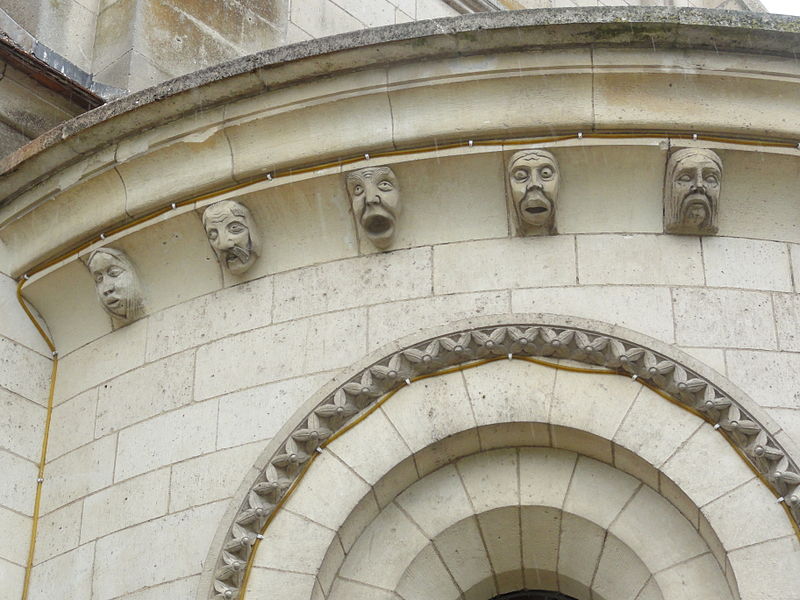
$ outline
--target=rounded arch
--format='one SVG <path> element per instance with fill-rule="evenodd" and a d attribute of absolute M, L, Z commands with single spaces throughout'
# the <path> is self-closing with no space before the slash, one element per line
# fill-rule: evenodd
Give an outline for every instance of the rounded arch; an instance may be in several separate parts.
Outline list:
<path fill-rule="evenodd" d="M 670 406 L 675 412 L 667 416 L 643 412 L 627 443 L 621 443 L 608 421 L 609 407 L 598 405 L 588 413 L 585 406 L 534 414 L 538 403 L 524 395 L 506 395 L 504 401 L 481 403 L 481 409 L 469 400 L 471 419 L 452 430 L 454 412 L 434 414 L 448 404 L 441 397 L 427 410 L 419 409 L 409 416 L 433 437 L 414 442 L 410 429 L 404 443 L 410 454 L 402 468 L 422 476 L 458 457 L 500 446 L 556 446 L 609 462 L 659 489 L 663 482 L 666 497 L 687 514 L 740 487 L 743 495 L 759 496 L 758 505 L 749 505 L 780 531 L 771 538 L 782 539 L 792 535 L 791 523 L 783 516 L 782 526 L 775 525 L 775 515 L 781 511 L 770 497 L 766 482 L 788 499 L 787 510 L 796 520 L 796 488 L 800 478 L 795 463 L 774 437 L 775 427 L 734 385 L 668 345 L 610 325 L 542 314 L 523 319 L 519 315 L 503 320 L 497 317 L 470 321 L 393 345 L 379 357 L 372 356 L 354 367 L 345 382 L 332 382 L 306 405 L 264 452 L 232 506 L 209 557 L 216 567 L 207 570 L 199 597 L 204 598 L 213 584 L 212 596 L 235 597 L 258 543 L 259 532 L 272 518 L 286 493 L 317 455 L 324 459 L 323 445 L 358 422 L 357 414 L 371 411 L 391 393 L 407 394 L 456 375 L 442 371 L 505 358 L 547 357 L 557 362 L 581 362 L 595 370 L 591 373 L 574 373 L 574 377 L 599 377 L 600 372 L 614 371 L 629 377 L 602 376 L 605 382 L 616 381 L 646 393 L 650 405 Z M 654 469 L 653 449 L 642 443 L 646 425 L 654 431 L 670 431 L 678 412 L 694 420 L 697 446 L 680 455 L 691 460 L 691 452 L 700 452 L 699 459 L 718 476 L 709 479 L 702 469 L 677 468 L 675 478 Z M 489 373 L 503 365 L 524 364 L 503 359 L 469 371 Z M 697 522 L 713 534 L 716 529 L 698 512 Z M 738 542 L 717 542 L 726 553 Z M 363 425 L 346 439 L 358 439 L 366 429 Z M 658 394 L 695 413 L 683 412 Z M 500 442 L 482 441 L 478 432 L 488 439 L 499 436 Z M 376 415 L 400 403 L 387 403 Z M 444 450 L 440 442 L 447 438 L 450 450 Z M 420 385 L 414 381 L 439 374 Z M 375 494 L 380 495 L 378 479 L 374 478 Z M 726 444 L 726 437 L 744 461 Z M 542 389 L 528 382 L 525 389 Z M 708 462 L 722 458 L 721 465 Z M 309 500 L 315 494 L 303 492 Z M 730 471 L 739 473 L 729 480 Z"/>

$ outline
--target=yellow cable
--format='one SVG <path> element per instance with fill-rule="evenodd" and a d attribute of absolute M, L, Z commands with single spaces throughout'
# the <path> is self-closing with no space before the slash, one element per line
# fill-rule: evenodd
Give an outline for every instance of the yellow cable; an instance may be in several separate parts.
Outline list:
<path fill-rule="evenodd" d="M 664 138 L 707 141 L 747 146 L 760 146 L 791 149 L 798 149 L 798 143 L 773 139 L 745 138 L 731 138 L 719 136 L 703 136 L 685 132 L 642 131 L 594 131 L 585 133 L 509 140 L 500 139 L 470 140 L 468 144 L 462 143 L 450 143 L 436 146 L 426 146 L 380 152 L 374 154 L 353 156 L 341 159 L 299 168 L 278 170 L 266 176 L 260 176 L 185 200 L 173 203 L 104 232 L 104 236 L 120 233 L 140 224 L 147 222 L 171 211 L 174 203 L 175 208 L 210 199 L 262 182 L 360 162 L 366 158 L 384 158 L 461 148 L 468 146 L 495 146 L 499 145 L 512 146 L 553 143 L 577 139 L 636 139 L 658 137 Z M 37 273 L 65 259 L 75 255 L 103 238 L 93 237 L 60 255 L 36 265 L 27 272 L 29 276 Z"/>
<path fill-rule="evenodd" d="M 528 362 L 554 369 L 580 373 L 602 375 L 618 375 L 630 379 L 632 376 L 626 372 L 617 370 L 584 368 L 554 363 L 530 357 L 511 355 L 511 359 Z M 388 392 L 370 406 L 358 417 L 334 433 L 318 446 L 323 449 L 366 419 L 404 387 L 400 386 Z M 286 503 L 320 453 L 315 451 L 306 462 L 294 480 L 268 517 L 259 532 L 263 536 L 279 511 Z M 508 360 L 507 355 L 480 360 L 418 376 L 408 381 L 413 382 L 466 370 L 501 360 Z M 637 382 L 679 407 L 713 425 L 713 421 L 706 415 L 680 402 L 673 397 L 640 378 L 635 378 Z M 779 495 L 775 489 L 761 473 L 757 471 L 744 453 L 724 430 L 718 429 L 725 439 L 760 480 L 779 498 Z M 262 538 L 257 538 L 246 563 L 239 594 L 240 600 L 244 600 L 254 559 Z M 785 501 L 783 507 L 799 541 L 800 539 L 800 529 Z"/>
<path fill-rule="evenodd" d="M 58 359 L 54 344 L 30 310 L 22 295 L 22 288 L 26 280 L 21 278 L 17 286 L 17 298 L 24 311 L 48 346 L 52 354 L 52 366 L 50 378 L 48 399 L 45 424 L 38 468 L 37 481 L 28 554 L 25 571 L 22 594 L 22 600 L 27 600 L 29 591 L 30 581 L 33 565 L 40 509 L 42 487 L 43 485 L 49 435 L 52 415 L 55 385 L 57 373 Z"/>

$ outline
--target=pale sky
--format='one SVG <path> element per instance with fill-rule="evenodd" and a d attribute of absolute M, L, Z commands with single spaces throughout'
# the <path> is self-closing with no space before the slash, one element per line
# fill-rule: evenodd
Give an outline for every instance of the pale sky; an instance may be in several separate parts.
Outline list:
<path fill-rule="evenodd" d="M 783 14 L 800 16 L 800 0 L 761 0 L 763 5 L 766 7 L 769 12 Z"/>

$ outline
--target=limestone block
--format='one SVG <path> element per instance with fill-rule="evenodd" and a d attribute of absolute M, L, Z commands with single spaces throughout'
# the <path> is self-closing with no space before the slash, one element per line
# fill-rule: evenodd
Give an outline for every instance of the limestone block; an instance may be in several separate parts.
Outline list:
<path fill-rule="evenodd" d="M 150 417 L 190 404 L 193 396 L 194 352 L 190 351 L 156 362 L 147 364 L 109 381 L 98 387 L 99 393 L 97 404 L 95 435 L 101 437 Z"/>
<path fill-rule="evenodd" d="M 0 388 L 0 448 L 17 454 L 31 461 L 38 462 L 41 454 L 41 442 L 44 429 L 44 422 L 46 415 L 45 409 L 37 404 Z"/>
<path fill-rule="evenodd" d="M 352 546 L 366 527 L 380 512 L 380 508 L 374 495 L 368 494 L 361 500 L 351 512 L 347 519 L 338 532 L 338 537 L 345 552 L 348 552 Z M 387 500 L 383 505 L 389 504 Z"/>
<path fill-rule="evenodd" d="M 576 463 L 577 455 L 571 452 L 548 448 L 534 449 L 521 448 L 519 454 L 520 502 L 521 506 L 538 506 L 558 508 L 562 506 Z"/>
<path fill-rule="evenodd" d="M 655 580 L 651 578 L 636 598 L 636 600 L 663 600 L 663 596 L 659 587 Z"/>
<path fill-rule="evenodd" d="M 54 582 L 58 582 L 58 593 L 64 597 L 76 600 L 89 600 L 93 598 L 92 591 L 92 575 L 95 564 L 95 543 L 89 543 L 35 566 L 32 571 L 29 598 L 33 600 L 45 600 L 53 597 L 53 588 Z"/>
<path fill-rule="evenodd" d="M 68 400 L 57 406 L 53 410 L 50 427 L 47 458 L 51 461 L 65 454 L 94 440 L 95 436 L 95 425 L 98 390 L 93 388 Z"/>
<path fill-rule="evenodd" d="M 762 407 L 793 408 L 800 408 L 800 354 L 790 353 L 763 352 L 731 350 L 725 352 L 731 378 Z"/>
<path fill-rule="evenodd" d="M 670 285 L 700 285 L 704 284 L 700 242 L 698 238 L 667 235 L 635 235 L 605 235 L 577 236 L 577 245 L 579 277 L 582 284 Z"/>
<path fill-rule="evenodd" d="M 476 513 L 481 513 L 497 508 L 519 504 L 519 494 L 518 461 L 516 449 L 510 448 L 481 453 L 461 459 L 456 465 L 472 505 Z"/>
<path fill-rule="evenodd" d="M 62 358 L 81 347 L 112 331 L 111 319 L 98 301 L 92 275 L 81 261 L 76 260 L 64 265 L 42 278 L 33 280 L 24 287 L 24 296 L 44 317 L 48 324 L 49 334 Z"/>
<path fill-rule="evenodd" d="M 256 387 L 223 396 L 219 399 L 220 409 L 217 436 L 217 448 L 224 448 L 272 438 L 302 404 L 308 398 L 332 377 L 332 372 L 315 375 L 311 375 Z"/>
<path fill-rule="evenodd" d="M 650 487 L 642 485 L 609 528 L 609 532 L 623 542 L 644 564 L 650 572 L 660 571 L 667 568 L 707 552 L 707 546 L 691 523 L 683 517 L 676 508 Z M 652 544 L 653 539 L 663 540 L 661 544 Z"/>
<path fill-rule="evenodd" d="M 16 128 L 29 138 L 33 138 L 80 113 L 76 106 L 70 104 L 63 98 L 44 87 L 35 84 L 32 78 L 6 65 L 0 83 L 0 113 L 6 123 L 13 123 Z"/>
<path fill-rule="evenodd" d="M 390 0 L 391 3 L 398 7 L 398 11 L 399 10 L 407 14 L 413 20 L 416 15 L 416 0 Z"/>
<path fill-rule="evenodd" d="M 592 584 L 592 591 L 605 598 L 635 599 L 639 591 L 643 588 L 650 576 L 650 572 L 633 551 L 612 534 L 608 534 L 599 560 Z"/>
<path fill-rule="evenodd" d="M 800 443 L 800 411 L 793 409 L 783 409 L 773 408 L 767 410 L 768 415 L 773 418 L 781 429 L 796 443 Z"/>
<path fill-rule="evenodd" d="M 286 505 L 287 509 L 335 531 L 341 526 L 348 517 L 350 507 L 355 506 L 370 492 L 370 486 L 350 469 L 337 457 L 329 452 L 323 452 L 315 461 L 303 479 L 303 491 L 292 496 Z M 320 502 L 319 498 L 335 498 L 336 502 Z"/>
<path fill-rule="evenodd" d="M 328 598 L 331 600 L 394 600 L 398 597 L 393 592 L 376 588 L 353 581 L 351 581 L 338 577 L 335 582 Z M 266 592 L 276 589 L 272 586 L 263 588 Z M 297 600 L 305 599 L 307 595 L 297 595 Z"/>
<path fill-rule="evenodd" d="M 570 285 L 576 284 L 574 241 L 570 236 L 548 236 L 544 237 L 501 239 L 443 245 L 434 248 L 434 293 L 441 294 L 512 288 Z"/>
<path fill-rule="evenodd" d="M 702 240 L 704 261 L 707 285 L 711 286 L 783 291 L 792 291 L 792 281 L 789 254 L 786 244 L 767 241 L 731 238 L 707 237 Z"/>
<path fill-rule="evenodd" d="M 119 441 L 116 452 L 115 481 L 120 481 L 172 463 L 213 451 L 217 419 L 218 404 L 215 399 L 163 414 L 123 430 L 119 432 Z M 148 453 L 142 453 L 141 448 L 148 448 Z"/>
<path fill-rule="evenodd" d="M 338 5 L 362 23 L 369 27 L 375 27 L 394 23 L 394 18 L 395 6 L 386 0 L 378 0 L 368 3 L 364 3 L 357 0 L 338 0 Z"/>
<path fill-rule="evenodd" d="M 524 587 L 524 578 L 522 568 L 521 519 L 519 506 L 490 510 L 477 516 L 490 562 L 496 575 L 497 588 L 499 593 L 507 593 L 518 590 Z"/>
<path fill-rule="evenodd" d="M 29 539 L 32 519 L 2 507 L 0 507 L 0 528 L 4 533 L 4 538 L 0 546 L 0 558 L 21 565 L 25 565 L 27 558 L 27 544 L 24 542 Z"/>
<path fill-rule="evenodd" d="M 547 423 L 552 397 L 552 392 L 556 370 L 520 361 L 504 361 L 483 365 L 477 368 L 463 371 L 467 389 L 475 418 L 479 426 L 497 423 Z"/>
<path fill-rule="evenodd" d="M 76 350 L 60 359 L 58 377 L 55 393 L 55 402 L 60 403 L 100 383 L 143 364 L 145 355 L 146 321 L 140 320 L 105 336 Z"/>
<path fill-rule="evenodd" d="M 773 294 L 773 305 L 775 313 L 775 317 L 779 348 L 782 350 L 796 352 L 800 351 L 800 296 L 793 294 Z"/>
<path fill-rule="evenodd" d="M 508 234 L 508 217 L 503 194 L 498 192 L 503 189 L 504 170 L 501 153 L 479 153 L 392 164 L 392 169 L 398 178 L 402 194 L 403 211 L 397 223 L 392 248 L 404 248 L 471 240 L 504 237 Z M 360 232 L 360 249 L 362 253 L 376 252 L 374 245 Z M 456 215 L 467 215 L 471 218 L 454 218 Z"/>
<path fill-rule="evenodd" d="M 229 497 L 242 481 L 247 471 L 254 463 L 258 454 L 263 448 L 263 444 L 248 444 L 187 460 L 173 466 L 170 487 L 170 512 L 175 512 L 194 506 Z"/>
<path fill-rule="evenodd" d="M 745 463 L 730 447 L 723 437 L 709 425 L 705 424 L 690 437 L 687 442 L 664 463 L 661 471 L 677 484 L 696 506 L 701 506 L 724 494 L 752 478 L 752 473 Z"/>
<path fill-rule="evenodd" d="M 386 589 L 394 589 L 402 576 L 405 568 L 426 545 L 428 541 L 406 516 L 393 505 L 387 505 L 366 529 L 353 546 L 340 570 L 340 576 L 360 582 Z"/>
<path fill-rule="evenodd" d="M 793 531 L 791 525 L 787 520 L 785 511 L 775 500 L 775 495 L 757 478 L 702 507 L 701 511 L 706 518 L 727 551 L 788 535 Z M 755 512 L 752 506 L 757 506 L 761 509 Z"/>
<path fill-rule="evenodd" d="M 25 568 L 7 561 L 0 559 L 0 578 L 4 583 L 4 588 L 12 598 L 21 597 L 23 588 L 25 573 Z"/>
<path fill-rule="evenodd" d="M 779 600 L 792 597 L 800 587 L 800 569 L 798 569 L 800 545 L 795 535 L 743 548 L 730 553 L 729 560 L 737 579 L 741 600 Z M 765 590 L 764 581 L 770 583 Z"/>
<path fill-rule="evenodd" d="M 498 446 L 496 439 L 490 439 L 487 446 L 482 446 L 483 442 L 476 429 L 469 429 L 446 437 L 434 443 L 415 454 L 413 460 L 419 475 L 423 476 L 451 462 L 457 458 L 473 454 L 485 449 L 492 449 Z M 381 493 L 380 486 L 376 486 L 376 494 L 381 501 Z"/>
<path fill-rule="evenodd" d="M 660 466 L 702 425 L 702 421 L 687 411 L 666 400 L 648 389 L 643 389 L 626 414 L 612 441 L 622 446 L 656 467 Z"/>
<path fill-rule="evenodd" d="M 117 240 L 114 245 L 125 251 L 134 262 L 145 286 L 146 312 L 150 314 L 168 306 L 212 292 L 222 287 L 219 266 L 196 215 L 191 211 L 151 225 L 137 234 Z M 191 256 L 191 269 L 184 268 L 188 261 Z"/>
<path fill-rule="evenodd" d="M 265 534 L 265 542 L 259 548 L 254 560 L 254 566 L 315 575 L 323 558 L 335 535 L 334 531 L 287 511 L 280 511 L 270 524 Z M 296 539 L 303 539 L 303 544 L 297 544 Z"/>
<path fill-rule="evenodd" d="M 443 296 L 436 296 L 411 300 L 378 304 L 370 307 L 368 311 L 369 335 L 369 350 L 375 350 L 406 335 L 458 320 L 481 315 L 500 314 L 507 311 L 509 303 L 508 292 L 455 294 Z"/>
<path fill-rule="evenodd" d="M 699 509 L 695 503 L 676 483 L 659 471 L 658 475 L 659 479 L 658 489 L 661 495 L 672 503 L 681 513 L 685 517 L 699 530 L 702 520 Z M 707 535 L 704 539 L 710 539 Z"/>
<path fill-rule="evenodd" d="M 295 106 L 285 107 L 279 112 L 229 126 L 226 130 L 233 156 L 234 166 L 233 176 L 238 179 L 252 177 L 293 164 L 311 163 L 319 164 L 342 156 L 364 152 L 377 152 L 390 149 L 388 140 L 392 139 L 392 114 L 387 95 L 374 88 L 358 95 L 337 101 L 330 100 L 303 108 Z M 357 118 L 357 126 L 349 127 L 345 123 L 354 123 Z M 304 12 L 313 15 L 315 11 L 304 8 Z"/>
<path fill-rule="evenodd" d="M 709 348 L 687 347 L 681 347 L 680 349 L 697 359 L 707 366 L 715 370 L 719 373 L 724 375 L 727 374 L 727 369 L 724 350 Z"/>
<path fill-rule="evenodd" d="M 576 125 L 592 122 L 591 103 L 592 87 L 591 74 L 582 71 L 591 67 L 591 56 L 587 50 L 563 50 L 559 55 L 560 71 L 550 70 L 552 59 L 543 53 L 533 52 L 529 54 L 514 53 L 489 57 L 482 56 L 432 61 L 421 61 L 389 68 L 389 80 L 395 142 L 400 146 L 424 142 L 458 139 L 462 142 L 477 131 L 487 138 L 529 137 L 534 134 L 575 129 Z M 557 106 L 558 110 L 537 112 L 536 120 L 531 120 L 531 111 L 519 107 Z M 487 73 L 514 69 L 515 76 L 491 77 Z M 414 84 L 421 79 L 428 79 L 422 95 Z M 417 20 L 430 17 L 418 12 Z M 564 74 L 563 69 L 570 67 L 572 72 Z M 488 124 L 485 114 L 493 117 Z"/>
<path fill-rule="evenodd" d="M 199 581 L 199 576 L 194 576 L 160 585 L 138 592 L 127 595 L 125 600 L 162 600 L 165 598 L 191 598 L 196 592 Z"/>
<path fill-rule="evenodd" d="M 432 539 L 454 522 L 470 517 L 474 512 L 473 508 L 458 472 L 453 465 L 448 465 L 429 474 L 412 485 L 397 497 L 396 502 L 404 512 L 410 516 L 428 538 Z"/>
<path fill-rule="evenodd" d="M 358 245 L 353 218 L 348 209 L 349 202 L 338 172 L 334 175 L 316 174 L 311 178 L 287 177 L 284 184 L 279 180 L 262 190 L 239 196 L 239 200 L 248 205 L 262 233 L 262 256 L 248 273 L 248 277 L 256 277 L 350 257 L 357 256 Z M 302 253 L 296 250 L 302 246 Z"/>
<path fill-rule="evenodd" d="M 592 433 L 606 439 L 612 439 L 631 405 L 642 389 L 641 385 L 628 378 L 612 375 L 600 375 L 559 371 L 556 376 L 550 418 L 551 423 Z"/>
<path fill-rule="evenodd" d="M 564 502 L 564 510 L 589 519 L 599 526 L 606 528 L 613 522 L 640 485 L 640 482 L 612 467 L 585 457 L 579 457 L 575 469 L 569 489 Z"/>
<path fill-rule="evenodd" d="M 76 548 L 80 545 L 80 535 L 83 506 L 83 501 L 76 501 L 40 517 L 37 529 L 37 537 L 35 551 L 34 564 L 38 564 Z"/>
<path fill-rule="evenodd" d="M 585 588 L 591 588 L 592 581 L 605 540 L 606 532 L 601 528 L 583 518 L 565 512 L 562 517 L 559 548 L 558 552 L 559 578 L 560 588 L 564 593 L 573 594 L 577 597 L 583 596 Z"/>
<path fill-rule="evenodd" d="M 276 322 L 295 319 L 305 316 L 393 300 L 400 300 L 428 295 L 431 288 L 431 251 L 428 247 L 336 262 L 275 275 L 275 299 L 274 318 Z"/>
<path fill-rule="evenodd" d="M 382 435 L 380 438 L 370 437 L 361 442 L 353 436 L 343 442 L 347 436 L 338 439 L 328 447 L 339 456 L 367 482 L 374 485 L 375 499 L 381 507 L 392 501 L 399 493 L 419 478 L 417 465 L 407 445 L 388 420 L 383 412 L 379 410 L 371 415 L 367 422 L 372 422 L 369 431 L 365 428 L 366 423 L 360 424 L 361 434 Z"/>
<path fill-rule="evenodd" d="M 453 373 L 419 381 L 403 389 L 392 397 L 390 401 L 383 405 L 382 409 L 413 452 L 417 452 L 434 443 L 454 434 L 475 428 L 475 423 L 461 373 Z M 427 415 L 428 418 L 421 422 L 418 415 Z"/>
<path fill-rule="evenodd" d="M 7 390 L 46 407 L 49 385 L 49 379 L 51 368 L 51 360 L 39 354 L 4 337 L 0 336 L 0 369 L 4 374 L 2 384 Z"/>
<path fill-rule="evenodd" d="M 128 528 L 97 540 L 97 557 L 93 577 L 93 600 L 109 600 L 147 586 L 152 586 L 198 573 L 206 556 L 208 547 L 228 503 L 223 501 L 206 505 L 170 515 Z M 180 540 L 181 552 L 175 552 L 174 540 Z"/>
<path fill-rule="evenodd" d="M 576 316 L 603 321 L 623 326 L 646 334 L 669 343 L 674 342 L 674 326 L 672 316 L 672 305 L 669 290 L 665 288 L 633 287 L 580 286 L 560 288 L 537 288 L 512 291 L 512 311 L 521 313 L 540 312 Z"/>
<path fill-rule="evenodd" d="M 81 185 L 73 186 L 74 181 L 68 182 L 71 189 L 59 193 L 0 231 L 0 239 L 11 248 L 24 248 L 25 254 L 12 264 L 13 270 L 22 272 L 40 260 L 58 255 L 93 234 L 100 234 L 113 223 L 117 223 L 125 219 L 125 188 L 117 173 L 112 170 L 91 178 Z M 66 189 L 67 183 L 62 181 L 62 186 Z"/>
<path fill-rule="evenodd" d="M 121 164 L 116 169 L 128 191 L 125 207 L 130 216 L 138 216 L 167 205 L 171 202 L 185 199 L 188 190 L 194 195 L 232 185 L 232 158 L 224 133 L 220 131 L 209 135 L 204 139 L 191 138 L 173 143 Z M 165 170 L 169 172 L 169 177 L 164 177 Z M 191 163 L 191 168 L 184 167 Z"/>
<path fill-rule="evenodd" d="M 147 361 L 156 360 L 188 348 L 202 344 L 233 334 L 268 325 L 271 321 L 273 280 L 269 278 L 262 278 L 187 301 L 152 315 L 149 320 L 147 335 Z"/>
<path fill-rule="evenodd" d="M 672 567 L 654 575 L 655 580 L 666 598 L 677 598 L 684 597 L 688 593 L 710 600 L 732 600 L 732 595 L 724 575 L 714 557 L 710 554 L 706 554 Z"/>
<path fill-rule="evenodd" d="M 20 457 L 0 450 L 0 470 L 4 475 L 4 485 L 0 487 L 0 506 L 9 508 L 25 515 L 33 515 L 33 501 L 35 493 L 37 472 L 37 465 Z"/>
<path fill-rule="evenodd" d="M 563 171 L 563 176 L 559 199 L 557 222 L 559 233 L 567 233 L 647 232 L 658 233 L 662 231 L 662 205 L 649 199 L 658 196 L 663 185 L 663 168 L 665 161 L 665 152 L 656 145 L 634 147 L 622 146 L 587 147 L 558 148 L 558 154 Z"/>
<path fill-rule="evenodd" d="M 433 545 L 428 544 L 411 563 L 398 584 L 397 593 L 407 600 L 427 600 L 431 598 L 455 600 L 461 596 L 460 590 L 455 585 L 449 573 L 434 549 Z"/>
<path fill-rule="evenodd" d="M 447 5 L 441 0 L 416 0 L 416 19 L 420 20 L 444 17 L 457 16 L 459 13 L 454 9 Z"/>
<path fill-rule="evenodd" d="M 520 518 L 521 527 L 522 561 L 525 578 L 524 588 L 531 589 L 548 589 L 557 580 L 549 574 L 558 572 L 558 563 L 559 541 L 562 516 L 560 510 L 552 508 L 531 505 L 527 507 L 523 502 Z"/>
<path fill-rule="evenodd" d="M 42 491 L 42 512 L 47 513 L 74 500 L 90 494 L 111 484 L 113 480 L 115 447 L 117 443 L 116 436 L 111 435 L 88 444 L 56 459 L 48 464 Z"/>
<path fill-rule="evenodd" d="M 81 541 L 84 543 L 130 526 L 138 524 L 166 514 L 170 489 L 170 469 L 162 469 L 120 483 L 89 496 L 85 498 L 81 526 Z"/>
<path fill-rule="evenodd" d="M 352 310 L 270 326 L 223 339 L 203 346 L 197 352 L 195 382 L 195 395 L 198 400 L 257 385 L 310 373 L 327 371 L 348 365 L 352 360 L 352 356 L 361 354 L 366 345 L 366 310 Z"/>
<path fill-rule="evenodd" d="M 681 288 L 673 290 L 673 305 L 676 324 L 676 340 L 678 344 L 693 346 L 718 346 L 740 348 L 775 349 L 777 345 L 774 323 L 771 298 L 769 294 L 734 290 Z"/>
<path fill-rule="evenodd" d="M 20 306 L 16 296 L 17 283 L 9 277 L 0 273 L 0 312 L 4 317 L 0 324 L 0 335 L 15 341 L 46 356 L 50 355 L 49 349 L 42 338 Z"/>
<path fill-rule="evenodd" d="M 457 523 L 438 536 L 433 542 L 440 556 L 460 588 L 465 593 L 464 598 L 470 600 L 494 597 L 497 593 L 492 569 L 476 518 L 470 518 Z"/>
<path fill-rule="evenodd" d="M 794 167 L 796 158 L 792 156 L 754 152 L 719 151 L 726 164 L 724 207 L 719 214 L 720 235 L 737 237 L 800 242 L 800 211 L 794 191 L 800 186 L 800 175 Z M 756 178 L 752 173 L 759 173 Z"/>
<path fill-rule="evenodd" d="M 312 0 L 306 4 L 291 6 L 290 21 L 316 38 L 364 28 L 364 24 L 341 7 L 328 0 Z"/>
<path fill-rule="evenodd" d="M 311 575 L 278 571 L 272 569 L 254 568 L 248 584 L 247 592 L 249 597 L 263 597 L 273 594 L 276 590 L 280 590 L 281 596 L 287 600 L 304 600 L 310 597 L 315 581 L 315 577 Z"/>

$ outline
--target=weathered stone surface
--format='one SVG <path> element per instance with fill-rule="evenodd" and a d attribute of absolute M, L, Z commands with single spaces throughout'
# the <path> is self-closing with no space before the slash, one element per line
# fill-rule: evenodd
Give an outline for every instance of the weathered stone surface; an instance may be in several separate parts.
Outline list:
<path fill-rule="evenodd" d="M 66 597 L 77 600 L 90 600 L 92 596 L 92 576 L 95 565 L 95 543 L 89 543 L 38 565 L 33 569 L 31 578 L 30 599 L 42 600 L 53 595 L 53 582 L 58 582 L 59 593 L 63 593 Z"/>
<path fill-rule="evenodd" d="M 77 548 L 80 544 L 81 523 L 83 510 L 83 501 L 79 500 L 41 516 L 37 528 L 37 538 L 35 551 L 34 564 L 38 564 Z"/>
<path fill-rule="evenodd" d="M 38 462 L 41 454 L 41 439 L 44 429 L 44 422 L 46 415 L 45 409 L 38 404 L 0 388 L 0 448 L 12 452 L 32 461 Z"/>
<path fill-rule="evenodd" d="M 31 518 L 16 513 L 2 507 L 0 507 L 0 528 L 4 533 L 4 538 L 0 545 L 0 558 L 21 565 L 25 565 L 27 558 L 27 550 L 26 546 L 22 541 L 30 537 Z"/>
<path fill-rule="evenodd" d="M 728 350 L 726 354 L 730 374 L 735 377 L 738 383 L 760 406 L 780 408 L 800 408 L 800 354 L 794 353 L 762 352 L 750 351 Z M 747 373 L 746 378 L 738 375 Z"/>
<path fill-rule="evenodd" d="M 0 370 L 4 374 L 2 385 L 8 390 L 38 404 L 46 406 L 49 386 L 49 377 L 51 369 L 51 360 L 39 354 L 4 337 L 0 336 Z"/>
<path fill-rule="evenodd" d="M 4 484 L 0 489 L 0 506 L 6 507 L 25 515 L 33 515 L 33 501 L 36 487 L 37 467 L 36 463 L 28 461 L 5 451 L 0 451 L 0 472 L 4 473 Z"/>
<path fill-rule="evenodd" d="M 767 241 L 730 238 L 704 238 L 703 243 L 703 255 L 707 286 L 784 291 L 792 291 L 792 281 L 788 250 L 786 244 Z"/>
<path fill-rule="evenodd" d="M 95 436 L 95 425 L 98 389 L 93 388 L 54 407 L 51 420 L 48 447 L 48 460 L 52 461 L 61 456 L 94 440 Z"/>

